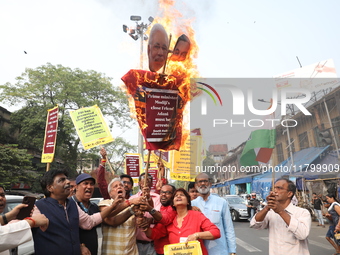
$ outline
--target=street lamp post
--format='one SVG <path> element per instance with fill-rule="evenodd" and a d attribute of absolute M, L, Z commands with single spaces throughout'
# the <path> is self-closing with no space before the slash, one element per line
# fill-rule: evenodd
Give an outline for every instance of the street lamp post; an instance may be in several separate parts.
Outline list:
<path fill-rule="evenodd" d="M 141 21 L 141 16 L 132 15 L 129 19 L 136 22 L 136 27 L 134 28 L 129 28 L 128 26 L 124 25 L 123 26 L 123 30 L 124 32 L 129 34 L 130 37 L 136 41 L 140 38 L 141 43 L 140 48 L 140 69 L 143 69 L 143 42 L 144 40 L 148 40 L 148 36 L 145 33 L 148 28 L 155 18 L 151 17 L 151 16 L 148 18 L 149 24 L 142 22 L 138 22 Z M 143 138 L 140 131 L 138 131 L 138 153 L 140 153 L 143 161 L 144 159 L 143 146 Z"/>

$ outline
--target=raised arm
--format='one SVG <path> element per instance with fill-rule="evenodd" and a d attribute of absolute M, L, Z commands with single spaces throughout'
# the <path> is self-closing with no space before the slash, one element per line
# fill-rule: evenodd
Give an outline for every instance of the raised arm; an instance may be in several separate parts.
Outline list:
<path fill-rule="evenodd" d="M 97 181 L 100 192 L 102 195 L 104 199 L 110 199 L 110 197 L 108 191 L 108 184 L 105 178 L 105 168 L 106 160 L 107 156 L 105 148 L 101 148 L 100 155 L 101 153 L 102 158 L 101 162 L 99 166 L 96 171 L 97 173 Z"/>

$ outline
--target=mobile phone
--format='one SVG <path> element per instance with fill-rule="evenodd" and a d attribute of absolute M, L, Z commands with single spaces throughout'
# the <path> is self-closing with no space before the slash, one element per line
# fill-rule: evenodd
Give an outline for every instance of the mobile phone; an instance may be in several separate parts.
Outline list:
<path fill-rule="evenodd" d="M 20 209 L 19 213 L 18 213 L 16 218 L 19 220 L 23 220 L 24 218 L 32 216 L 31 215 L 31 213 L 35 203 L 37 197 L 25 196 L 22 203 L 24 204 L 28 204 L 28 206 Z"/>

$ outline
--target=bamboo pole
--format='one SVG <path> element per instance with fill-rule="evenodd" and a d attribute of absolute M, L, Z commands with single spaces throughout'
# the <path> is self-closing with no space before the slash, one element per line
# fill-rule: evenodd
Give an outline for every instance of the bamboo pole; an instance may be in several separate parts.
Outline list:
<path fill-rule="evenodd" d="M 109 160 L 107 156 L 107 154 L 106 152 L 105 159 L 107 164 L 108 164 L 112 175 L 115 176 L 115 172 L 112 167 L 112 165 L 111 165 Z M 105 148 L 102 146 L 101 144 L 101 148 Z"/>
<path fill-rule="evenodd" d="M 106 155 L 106 162 L 109 166 L 110 170 L 113 175 L 114 176 L 115 176 L 115 172 L 112 167 L 112 165 L 111 165 L 109 160 L 108 159 Z"/>
<path fill-rule="evenodd" d="M 166 68 L 168 60 L 168 54 L 166 55 L 166 60 L 164 65 L 163 68 L 162 75 L 165 75 Z M 171 40 L 172 38 L 172 34 L 170 34 L 169 37 L 169 47 L 170 47 Z M 170 52 L 169 48 L 168 49 L 168 53 Z"/>
<path fill-rule="evenodd" d="M 158 172 L 157 176 L 158 180 L 162 178 L 162 176 L 163 178 L 162 173 L 160 169 L 160 165 L 163 164 L 162 161 L 161 157 L 162 155 L 162 151 L 160 151 L 160 155 L 158 161 L 160 163 L 158 167 Z"/>
<path fill-rule="evenodd" d="M 145 171 L 144 186 L 145 187 L 147 187 L 148 172 L 150 159 L 151 154 L 151 150 L 148 150 L 148 154 L 146 166 Z"/>

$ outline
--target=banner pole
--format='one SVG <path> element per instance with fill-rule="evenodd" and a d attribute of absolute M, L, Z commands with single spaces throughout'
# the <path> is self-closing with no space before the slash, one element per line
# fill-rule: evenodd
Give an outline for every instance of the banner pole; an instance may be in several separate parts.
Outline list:
<path fill-rule="evenodd" d="M 108 163 L 110 170 L 114 177 L 115 173 L 115 172 L 112 167 L 110 162 L 107 157 L 106 155 L 106 163 Z"/>
<path fill-rule="evenodd" d="M 151 154 L 151 150 L 148 150 L 148 155 L 146 164 L 145 173 L 144 183 L 144 187 L 147 187 L 148 173 L 150 158 Z"/>
<path fill-rule="evenodd" d="M 158 175 L 157 176 L 158 180 L 162 178 L 163 177 L 162 172 L 160 168 L 160 167 L 162 163 L 162 158 L 161 160 L 162 155 L 162 151 L 158 151 L 160 152 L 160 154 L 158 162 L 159 163 L 158 168 Z"/>
<path fill-rule="evenodd" d="M 47 173 L 50 169 L 50 163 L 47 163 L 46 167 L 46 171 Z"/>
<path fill-rule="evenodd" d="M 114 177 L 115 173 L 115 172 L 112 167 L 109 160 L 108 161 L 107 153 L 105 156 L 106 163 L 108 163 L 110 170 Z M 101 144 L 100 148 L 101 146 L 101 149 L 104 148 Z"/>
<path fill-rule="evenodd" d="M 166 54 L 166 58 L 165 63 L 163 67 L 162 75 L 165 75 L 166 68 L 168 60 L 168 54 Z M 171 41 L 172 37 L 172 34 L 170 34 L 169 37 L 169 48 L 170 46 Z M 169 49 L 168 47 L 168 52 L 170 52 Z"/>

